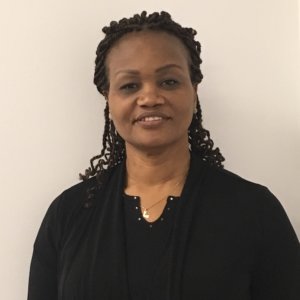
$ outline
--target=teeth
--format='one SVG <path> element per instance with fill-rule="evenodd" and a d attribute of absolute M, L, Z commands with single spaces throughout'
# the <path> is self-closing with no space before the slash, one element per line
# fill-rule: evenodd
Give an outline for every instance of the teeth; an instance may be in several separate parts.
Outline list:
<path fill-rule="evenodd" d="M 160 120 L 163 118 L 161 117 L 154 116 L 152 117 L 146 117 L 141 120 L 143 121 L 147 121 L 145 122 L 151 121 L 155 121 Z"/>

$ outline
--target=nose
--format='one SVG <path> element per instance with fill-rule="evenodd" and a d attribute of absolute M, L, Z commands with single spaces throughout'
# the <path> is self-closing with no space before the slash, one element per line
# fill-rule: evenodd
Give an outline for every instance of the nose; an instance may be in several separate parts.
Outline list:
<path fill-rule="evenodd" d="M 147 84 L 149 85 L 144 85 L 142 89 L 141 89 L 137 99 L 137 103 L 139 106 L 148 107 L 153 107 L 158 106 L 164 104 L 164 98 L 159 92 L 159 88 L 151 84 Z"/>

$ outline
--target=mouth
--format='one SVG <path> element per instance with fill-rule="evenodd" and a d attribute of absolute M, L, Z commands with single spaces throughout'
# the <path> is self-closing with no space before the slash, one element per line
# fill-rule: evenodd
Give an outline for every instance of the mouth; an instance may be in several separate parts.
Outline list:
<path fill-rule="evenodd" d="M 151 116 L 149 117 L 145 117 L 137 119 L 138 122 L 146 122 L 159 121 L 163 119 L 162 117 L 156 116 Z"/>
<path fill-rule="evenodd" d="M 157 121 L 166 120 L 170 119 L 170 117 L 163 113 L 159 112 L 147 112 L 139 115 L 134 121 L 135 122 L 150 122 Z"/>
<path fill-rule="evenodd" d="M 134 121 L 134 122 L 146 127 L 155 127 L 160 125 L 164 123 L 164 121 L 166 121 L 170 119 L 170 117 L 160 112 L 149 112 L 139 115 Z"/>

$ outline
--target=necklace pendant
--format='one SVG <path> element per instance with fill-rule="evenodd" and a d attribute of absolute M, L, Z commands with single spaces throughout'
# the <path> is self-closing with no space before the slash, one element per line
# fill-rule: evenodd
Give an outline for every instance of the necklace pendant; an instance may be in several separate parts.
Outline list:
<path fill-rule="evenodd" d="M 143 212 L 143 216 L 146 220 L 147 219 L 150 217 L 147 209 L 146 208 Z"/>

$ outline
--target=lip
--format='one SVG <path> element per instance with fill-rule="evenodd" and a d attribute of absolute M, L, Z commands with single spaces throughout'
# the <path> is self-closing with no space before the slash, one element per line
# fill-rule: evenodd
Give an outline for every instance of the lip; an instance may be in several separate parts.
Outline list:
<path fill-rule="evenodd" d="M 134 119 L 134 123 L 139 122 L 158 122 L 162 120 L 166 120 L 170 119 L 170 117 L 164 113 L 160 112 L 145 112 L 139 115 Z M 155 120 L 147 121 L 143 120 L 146 118 L 160 118 L 159 120 Z"/>
<path fill-rule="evenodd" d="M 155 112 L 151 111 L 153 112 L 146 112 L 142 113 L 136 117 L 133 123 L 140 126 L 140 127 L 148 130 L 151 129 L 156 129 L 161 128 L 162 125 L 166 122 L 171 119 L 169 116 L 164 113 L 160 112 Z M 148 118 L 147 120 L 145 119 Z"/>

